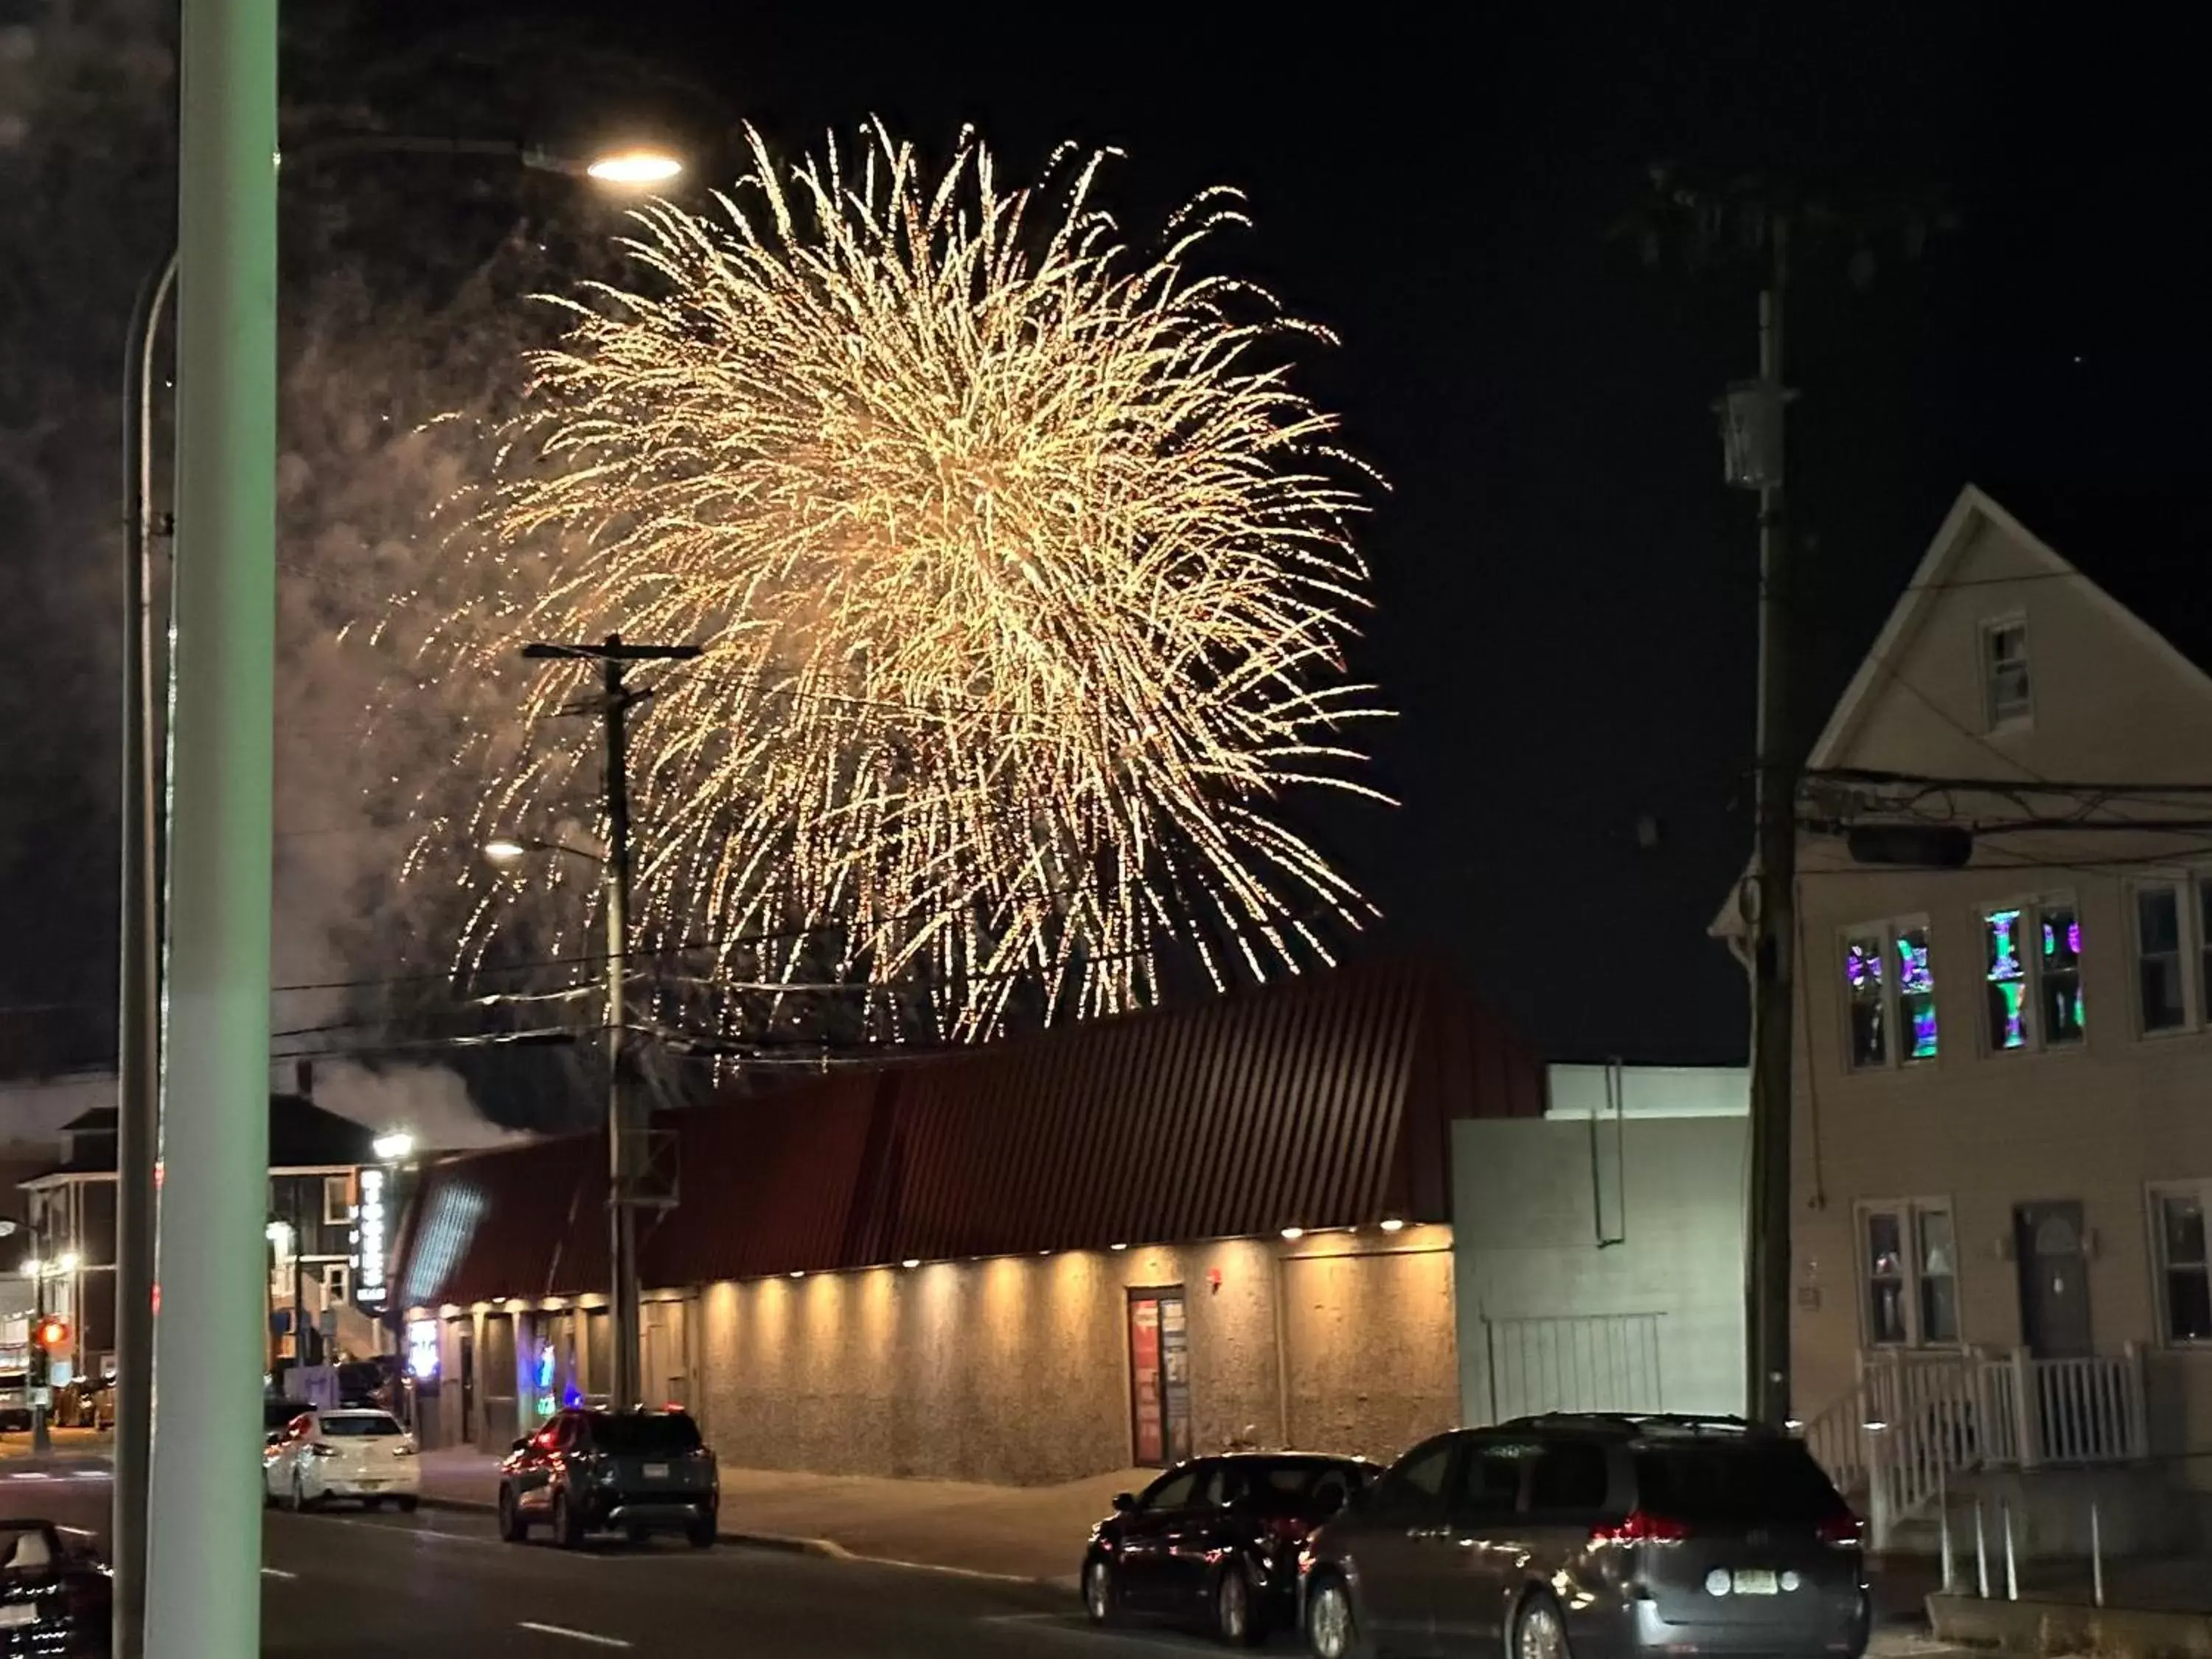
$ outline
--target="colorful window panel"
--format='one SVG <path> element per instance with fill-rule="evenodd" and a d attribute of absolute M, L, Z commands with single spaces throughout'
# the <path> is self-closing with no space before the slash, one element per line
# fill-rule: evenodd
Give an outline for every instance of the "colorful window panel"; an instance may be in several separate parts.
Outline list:
<path fill-rule="evenodd" d="M 1850 1007 L 1851 1062 L 1854 1067 L 1880 1066 L 1887 1064 L 1888 1054 L 1883 936 L 1877 934 L 1848 939 L 1844 947 L 1844 974 Z"/>
<path fill-rule="evenodd" d="M 2024 1048 L 2029 1044 L 2027 965 L 2021 948 L 2024 917 L 2021 909 L 2010 908 L 1989 913 L 1985 918 L 1987 999 L 1991 1046 L 2003 1052 Z"/>
<path fill-rule="evenodd" d="M 1929 931 L 1925 925 L 1899 929 L 1896 935 L 1898 1002 L 1907 1060 L 1934 1060 L 1938 1053 L 1938 1029 Z"/>
<path fill-rule="evenodd" d="M 2084 1035 L 2081 963 L 2081 933 L 2077 909 L 2070 904 L 2045 906 L 2040 911 L 2041 952 L 2038 978 L 2044 1042 L 2051 1048 L 2080 1043 Z"/>

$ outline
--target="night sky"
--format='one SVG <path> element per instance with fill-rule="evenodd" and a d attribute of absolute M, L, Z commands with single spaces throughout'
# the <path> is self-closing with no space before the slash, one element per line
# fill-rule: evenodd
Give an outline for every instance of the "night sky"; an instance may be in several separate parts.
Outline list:
<path fill-rule="evenodd" d="M 470 3 L 471 50 L 510 38 L 538 119 L 581 125 L 648 111 L 708 152 L 748 119 L 787 149 L 872 114 L 940 149 L 964 122 L 977 125 L 1009 173 L 1028 174 L 1063 137 L 1127 149 L 1107 194 L 1133 232 L 1209 183 L 1246 189 L 1258 224 L 1232 246 L 1235 261 L 1344 339 L 1305 379 L 1394 487 L 1364 536 L 1378 599 L 1361 662 L 1403 717 L 1377 736 L 1379 775 L 1401 810 L 1319 808 L 1304 821 L 1389 917 L 1362 949 L 1441 948 L 1553 1057 L 1718 1062 L 1743 1053 L 1743 976 L 1705 931 L 1747 850 L 1754 546 L 1751 498 L 1724 488 L 1709 403 L 1753 366 L 1753 289 L 1741 273 L 1649 270 L 1611 229 L 1635 204 L 1647 164 L 1665 158 L 1723 175 L 1757 171 L 1844 191 L 1940 186 L 1959 219 L 1916 263 L 1884 249 L 1870 285 L 1846 281 L 1839 260 L 1808 258 L 1790 314 L 1802 725 L 1819 725 L 1961 483 L 1979 483 L 2131 602 L 2156 591 L 2185 635 L 2204 608 L 2207 514 L 2185 487 L 2200 471 L 2209 342 L 2197 227 L 2206 179 L 2194 88 L 2120 27 L 2037 40 L 1996 6 L 1036 7 L 576 5 Z M 454 9 L 392 3 L 366 9 L 341 58 L 419 53 Z M 611 45 L 666 78 L 589 109 L 563 103 L 564 69 Z M 112 921 L 78 927 L 95 983 Z M 328 76 L 328 51 L 299 73 Z"/>

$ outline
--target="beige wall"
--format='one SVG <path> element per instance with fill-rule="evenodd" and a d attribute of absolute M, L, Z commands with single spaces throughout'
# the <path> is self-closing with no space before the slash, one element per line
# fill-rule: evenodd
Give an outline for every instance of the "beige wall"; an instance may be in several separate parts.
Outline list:
<path fill-rule="evenodd" d="M 1188 1315 L 1194 1450 L 1212 1450 L 1237 1437 L 1281 1444 L 1286 1402 L 1292 1438 L 1384 1455 L 1456 1417 L 1448 1229 L 1419 1251 L 1346 1257 L 1355 1239 L 1328 1235 L 1291 1244 L 1238 1241 L 1185 1248 L 1069 1253 L 711 1285 L 699 1293 L 699 1374 L 692 1395 L 707 1435 L 724 1460 L 740 1466 L 1048 1484 L 1123 1468 L 1132 1461 L 1126 1292 L 1133 1287 L 1182 1285 Z M 1278 1342 L 1277 1307 L 1287 1312 Z"/>
<path fill-rule="evenodd" d="M 2126 835 L 2047 833 L 2002 842 L 2008 854 L 2046 868 L 1974 868 L 1949 873 L 1853 868 L 1832 840 L 1807 838 L 1800 886 L 1801 954 L 1795 1140 L 1796 1407 L 1811 1416 L 1850 1387 L 1865 1324 L 1855 1206 L 1869 1199 L 1927 1198 L 1950 1203 L 1958 1235 L 1961 1334 L 1968 1344 L 2008 1349 L 2021 1340 L 2020 1290 L 2009 1249 L 2014 1206 L 2036 1200 L 2081 1200 L 2094 1238 L 2088 1284 L 2096 1349 L 2106 1353 L 2159 1340 L 2147 1185 L 2212 1176 L 2212 1030 L 2146 1038 L 2136 1031 L 2131 881 L 2175 872 L 2154 861 L 2158 842 Z M 1854 742 L 1829 763 L 1930 775 L 2157 781 L 2198 777 L 2212 745 L 2212 686 L 1997 528 L 1985 527 L 1930 605 L 1927 623 L 1897 655 Z M 2064 895 L 2078 903 L 2084 937 L 2085 1043 L 2048 1054 L 1992 1054 L 1983 1028 L 1980 915 L 1986 906 Z M 1929 918 L 1941 1036 L 1940 1057 L 1925 1066 L 1854 1074 L 1848 1066 L 1840 939 L 1849 926 L 1917 914 Z M 2029 728 L 1989 732 L 1981 707 L 1978 634 L 1984 620 L 2027 615 L 2036 714 Z M 2154 1444 L 2212 1443 L 2212 1352 L 2160 1353 L 2150 1367 Z M 1960 798 L 1968 812 L 2020 816 L 1999 794 Z"/>

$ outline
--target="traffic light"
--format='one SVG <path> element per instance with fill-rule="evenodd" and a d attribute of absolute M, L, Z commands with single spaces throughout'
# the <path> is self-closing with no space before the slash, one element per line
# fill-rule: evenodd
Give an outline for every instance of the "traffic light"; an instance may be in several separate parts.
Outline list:
<path fill-rule="evenodd" d="M 67 1346 L 70 1332 L 68 1322 L 58 1316 L 49 1315 L 40 1322 L 36 1332 L 36 1340 L 40 1347 L 50 1355 Z"/>

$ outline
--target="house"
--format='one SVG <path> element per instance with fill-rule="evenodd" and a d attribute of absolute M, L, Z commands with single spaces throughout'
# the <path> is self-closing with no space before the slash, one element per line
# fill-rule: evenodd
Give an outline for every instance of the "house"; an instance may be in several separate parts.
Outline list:
<path fill-rule="evenodd" d="M 2212 681 L 2204 669 L 1985 495 L 1970 487 L 1960 496 L 1810 753 L 1801 792 L 1792 1153 L 1792 1398 L 1815 1452 L 1869 1504 L 1879 1534 L 1929 1522 L 1952 1494 L 1996 1488 L 2044 1549 L 2085 1548 L 2088 1492 L 2104 1492 L 2104 1543 L 2123 1548 L 2157 1530 L 2168 1547 L 2191 1508 L 2172 1486 L 2212 1477 L 2203 1464 L 2171 1462 L 2212 1445 Z"/>
<path fill-rule="evenodd" d="M 270 1363 L 297 1355 L 302 1333 L 309 1360 L 343 1353 L 363 1357 L 392 1350 L 382 1323 L 388 1227 L 398 1209 L 397 1172 L 376 1159 L 373 1130 L 319 1107 L 303 1092 L 272 1094 L 269 1117 Z M 71 1328 L 60 1381 L 109 1377 L 115 1369 L 116 1109 L 106 1104 L 82 1110 L 60 1127 L 62 1155 L 18 1182 L 29 1221 L 24 1260 L 35 1264 L 46 1311 L 60 1315 Z"/>
<path fill-rule="evenodd" d="M 1240 1441 L 1389 1453 L 1463 1416 L 1449 1166 L 1450 1127 L 1463 1119 L 1535 1117 L 1542 1109 L 1541 1067 L 1497 1018 L 1428 967 L 1386 961 L 1308 976 L 1200 1005 L 1077 1024 L 985 1049 L 820 1077 L 756 1097 L 669 1115 L 679 1201 L 641 1223 L 645 1305 L 641 1369 L 651 1399 L 685 1401 L 727 1463 L 846 1473 L 1042 1483 L 1159 1462 Z M 424 1442 L 501 1447 L 569 1399 L 602 1395 L 609 1376 L 605 1146 L 583 1137 L 449 1159 L 424 1170 L 396 1279 Z"/>

